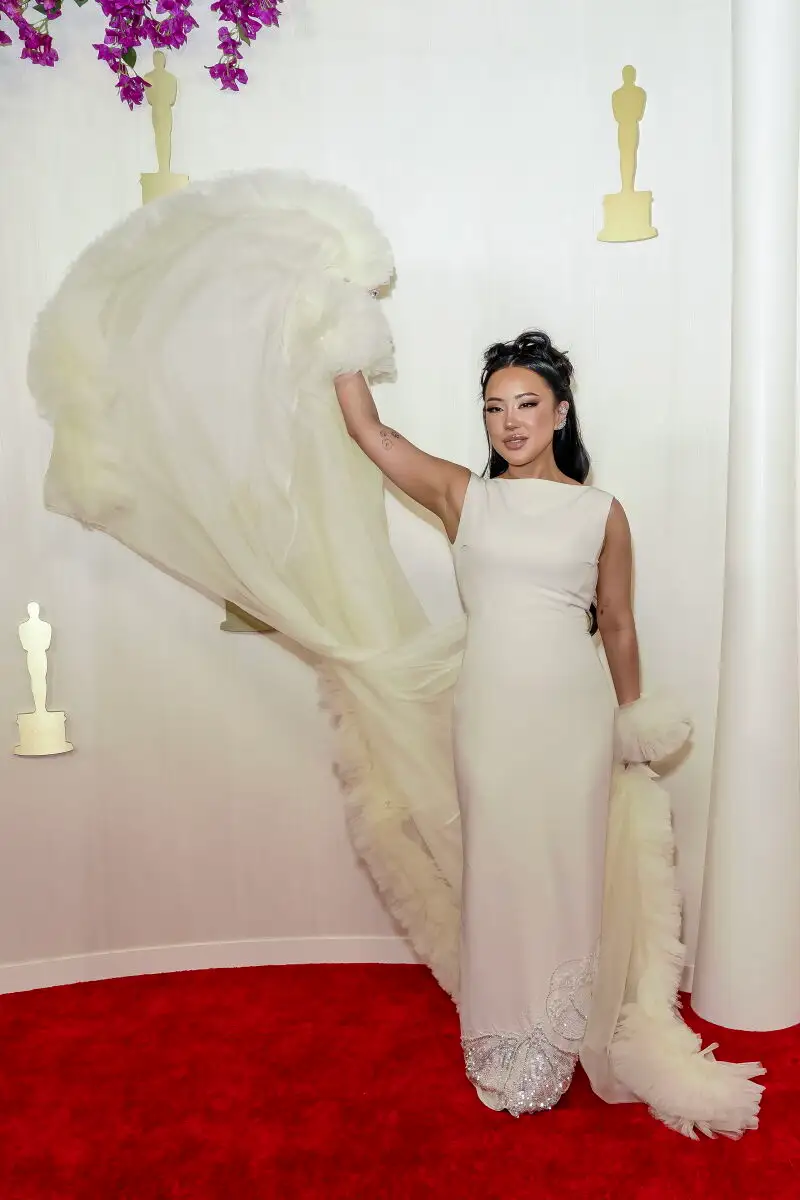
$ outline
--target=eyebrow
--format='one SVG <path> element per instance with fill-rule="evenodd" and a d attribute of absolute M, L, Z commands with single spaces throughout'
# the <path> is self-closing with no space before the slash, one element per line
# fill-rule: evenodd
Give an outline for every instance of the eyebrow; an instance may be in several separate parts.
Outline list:
<path fill-rule="evenodd" d="M 518 400 L 529 397 L 540 398 L 540 394 L 530 391 L 517 394 L 512 399 Z M 502 399 L 497 397 L 487 397 L 485 403 L 496 402 L 502 402 Z"/>

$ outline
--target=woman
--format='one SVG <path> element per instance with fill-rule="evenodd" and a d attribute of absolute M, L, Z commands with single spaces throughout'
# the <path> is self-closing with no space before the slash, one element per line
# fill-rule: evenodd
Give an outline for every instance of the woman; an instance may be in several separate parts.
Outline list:
<path fill-rule="evenodd" d="M 718 1062 L 681 1020 L 676 1002 L 683 960 L 668 797 L 642 764 L 675 753 L 689 734 L 684 716 L 643 698 L 616 710 L 613 731 L 615 770 L 608 798 L 613 703 L 585 625 L 593 594 L 619 700 L 638 696 L 637 652 L 629 606 L 629 542 L 624 516 L 610 497 L 583 484 L 588 468 L 572 406 L 570 364 L 539 334 L 491 350 L 484 375 L 485 420 L 493 451 L 489 482 L 422 453 L 382 426 L 359 370 L 374 378 L 392 367 L 391 335 L 375 293 L 393 277 L 391 248 L 357 199 L 339 187 L 269 170 L 190 186 L 162 203 L 140 209 L 84 251 L 37 322 L 28 365 L 31 389 L 54 432 L 45 485 L 46 507 L 105 533 L 208 597 L 231 602 L 295 641 L 312 657 L 334 725 L 336 762 L 352 841 L 417 953 L 460 1006 L 470 1074 L 490 1106 L 518 1111 L 552 1105 L 569 1082 L 578 1049 L 594 1091 L 609 1103 L 640 1101 L 672 1129 L 735 1136 L 758 1125 L 761 1065 Z M 388 542 L 381 475 L 348 436 L 330 380 L 344 375 L 337 388 L 350 431 L 385 474 L 441 517 L 452 540 L 470 627 L 465 656 L 464 615 L 442 627 L 430 624 Z M 603 924 L 596 973 L 592 958 L 600 923 L 600 872 L 605 874 Z M 458 678 L 455 762 L 451 744 L 454 687 Z M 462 923 L 462 839 L 467 852 Z M 606 867 L 600 864 L 607 805 Z"/>
<path fill-rule="evenodd" d="M 544 333 L 534 332 L 488 348 L 482 375 L 483 417 L 491 449 L 488 480 L 475 477 L 464 467 L 428 455 L 382 424 L 363 375 L 338 376 L 336 391 L 350 435 L 390 481 L 441 519 L 453 547 L 458 581 L 468 620 L 467 645 L 455 703 L 455 753 L 464 842 L 464 871 L 460 1011 L 467 1072 L 486 1105 L 515 1114 L 551 1108 L 569 1087 L 583 1037 L 600 926 L 606 822 L 612 766 L 614 702 L 586 622 L 597 596 L 596 618 L 620 706 L 639 698 L 639 658 L 631 601 L 631 541 L 624 510 L 610 495 L 584 484 L 590 467 L 572 397 L 572 364 Z"/>

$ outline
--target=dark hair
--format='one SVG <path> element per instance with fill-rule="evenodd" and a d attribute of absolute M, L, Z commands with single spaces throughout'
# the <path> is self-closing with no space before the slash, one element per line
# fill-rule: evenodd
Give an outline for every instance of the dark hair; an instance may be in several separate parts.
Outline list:
<path fill-rule="evenodd" d="M 481 380 L 482 395 L 485 400 L 487 383 L 497 371 L 509 367 L 522 367 L 535 372 L 543 378 L 552 389 L 557 404 L 567 400 L 569 405 L 565 427 L 554 434 L 553 448 L 556 465 L 563 474 L 581 483 L 585 482 L 590 470 L 590 458 L 582 440 L 572 391 L 573 367 L 567 355 L 554 347 L 548 335 L 540 331 L 525 331 L 513 341 L 493 344 L 485 352 Z M 490 455 L 485 474 L 493 478 L 505 472 L 509 464 L 490 444 Z"/>
<path fill-rule="evenodd" d="M 566 476 L 583 484 L 589 475 L 591 461 L 582 439 L 572 391 L 573 367 L 566 353 L 554 347 L 548 335 L 541 331 L 525 331 L 513 341 L 493 344 L 485 352 L 481 380 L 482 397 L 484 401 L 489 380 L 499 370 L 510 367 L 521 367 L 533 371 L 545 380 L 552 389 L 557 405 L 566 400 L 569 406 L 564 429 L 554 432 L 553 449 L 556 466 Z M 490 456 L 484 475 L 494 478 L 504 473 L 509 464 L 489 443 Z M 596 605 L 592 605 L 589 614 L 589 628 L 592 635 L 597 631 Z"/>

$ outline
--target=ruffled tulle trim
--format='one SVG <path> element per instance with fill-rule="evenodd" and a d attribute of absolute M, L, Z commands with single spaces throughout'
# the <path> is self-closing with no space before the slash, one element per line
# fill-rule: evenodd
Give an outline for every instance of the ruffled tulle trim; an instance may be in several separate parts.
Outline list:
<path fill-rule="evenodd" d="M 642 696 L 638 700 L 617 709 L 615 720 L 615 758 L 617 762 L 628 764 L 659 763 L 680 750 L 688 740 L 692 731 L 691 722 L 681 709 L 663 696 Z"/>
<path fill-rule="evenodd" d="M 378 786 L 361 735 L 357 718 L 345 689 L 339 684 L 333 672 L 323 664 L 318 667 L 319 694 L 322 708 L 330 715 L 335 733 L 335 772 L 343 792 L 348 829 L 353 845 L 367 866 L 389 911 L 401 925 L 417 955 L 431 970 L 440 986 L 457 1002 L 459 974 L 459 941 L 460 925 L 459 898 L 423 847 L 409 836 L 405 814 L 395 803 L 389 792 Z"/>
<path fill-rule="evenodd" d="M 618 809 L 616 819 L 628 821 L 639 897 L 633 951 L 639 966 L 634 997 L 622 1009 L 609 1054 L 617 1078 L 665 1124 L 688 1137 L 723 1135 L 738 1139 L 745 1131 L 757 1128 L 763 1086 L 752 1081 L 766 1072 L 760 1063 L 733 1064 L 715 1060 L 712 1046 L 703 1050 L 701 1039 L 683 1022 L 679 1012 L 679 986 L 686 953 L 680 939 L 681 903 L 674 876 L 674 846 L 669 799 L 647 767 L 616 771 L 613 803 Z"/>

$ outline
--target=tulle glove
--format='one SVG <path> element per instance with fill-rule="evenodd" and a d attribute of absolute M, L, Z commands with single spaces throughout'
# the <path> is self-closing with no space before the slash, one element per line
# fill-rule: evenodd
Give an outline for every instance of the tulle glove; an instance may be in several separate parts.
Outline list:
<path fill-rule="evenodd" d="M 313 343 L 324 371 L 329 377 L 362 371 L 369 380 L 393 374 L 394 365 L 392 337 L 381 305 L 374 296 L 355 285 L 339 280 L 327 279 L 312 296 L 308 293 L 304 299 L 307 306 L 317 308 L 315 324 L 317 335 Z"/>
<path fill-rule="evenodd" d="M 662 697 L 644 696 L 637 700 L 617 708 L 615 719 L 615 759 L 624 764 L 647 764 L 661 761 L 678 751 L 687 741 L 692 731 L 691 722 L 676 705 Z"/>

